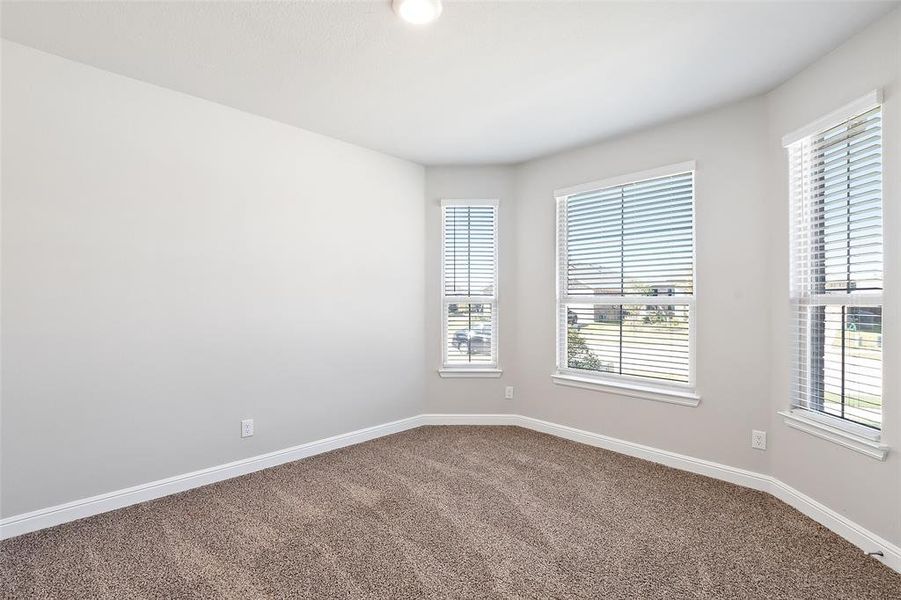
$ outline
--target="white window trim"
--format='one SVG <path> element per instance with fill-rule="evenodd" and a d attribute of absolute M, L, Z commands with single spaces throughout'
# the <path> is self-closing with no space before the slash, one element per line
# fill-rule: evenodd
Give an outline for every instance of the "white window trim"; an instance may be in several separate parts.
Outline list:
<path fill-rule="evenodd" d="M 693 391 L 672 389 L 657 385 L 644 385 L 627 381 L 618 381 L 603 379 L 593 375 L 587 375 L 582 371 L 568 369 L 570 370 L 559 370 L 551 374 L 552 379 L 555 384 L 571 387 L 603 392 L 624 396 L 644 399 L 686 406 L 695 407 L 699 405 L 701 397 Z"/>
<path fill-rule="evenodd" d="M 494 368 L 455 368 L 446 367 L 438 369 L 439 375 L 444 378 L 497 378 L 502 376 L 503 370 Z"/>
<path fill-rule="evenodd" d="M 866 94 L 796 130 L 782 137 L 782 143 L 785 148 L 805 138 L 829 129 L 839 124 L 882 104 L 882 89 L 875 89 Z"/>
<path fill-rule="evenodd" d="M 879 432 L 854 423 L 835 418 L 831 418 L 827 415 L 800 408 L 793 408 L 777 413 L 782 416 L 785 424 L 790 427 L 797 430 L 844 447 L 883 462 L 891 449 L 881 442 L 881 436 Z"/>
<path fill-rule="evenodd" d="M 620 175 L 560 189 L 554 191 L 557 221 L 555 262 L 556 266 L 556 295 L 554 325 L 556 343 L 555 354 L 555 369 L 551 376 L 556 384 L 694 407 L 699 405 L 701 397 L 697 390 L 697 307 L 698 286 L 696 221 L 697 217 L 697 187 L 693 182 L 692 240 L 693 296 L 679 295 L 672 297 L 674 303 L 689 305 L 689 383 L 677 383 L 655 382 L 649 379 L 622 375 L 608 375 L 560 366 L 563 358 L 559 322 L 561 304 L 574 302 L 597 303 L 634 303 L 636 297 L 610 296 L 569 296 L 562 293 L 565 285 L 561 271 L 560 206 L 570 196 L 599 189 L 644 181 L 691 171 L 694 182 L 696 175 L 696 161 L 692 160 L 633 173 Z"/>
<path fill-rule="evenodd" d="M 794 406 L 790 400 L 788 408 L 778 412 L 787 426 L 884 462 L 891 447 L 882 443 L 882 431 L 869 428 L 863 425 L 800 407 Z M 883 94 L 881 89 L 876 89 L 786 135 L 781 139 L 784 149 L 810 136 L 815 135 L 876 107 L 882 105 Z M 794 288 L 793 278 L 794 270 L 794 247 L 790 243 L 790 289 L 789 298 L 792 303 L 797 303 L 877 305 L 884 306 L 884 292 L 879 292 L 817 295 L 801 298 Z M 790 238 L 793 234 L 793 218 L 790 212 Z M 885 376 L 885 361 L 883 357 L 881 378 Z M 789 212 L 792 211 L 792 197 L 789 191 Z"/>
<path fill-rule="evenodd" d="M 499 366 L 499 265 L 498 258 L 500 242 L 499 235 L 499 199 L 442 199 L 440 203 L 441 213 L 440 295 L 441 333 L 440 337 L 442 345 L 441 356 L 441 367 L 437 370 L 440 377 L 447 378 L 496 378 L 501 376 L 503 371 Z M 450 298 L 445 295 L 445 241 L 444 208 L 448 206 L 489 206 L 495 208 L 494 232 L 494 255 L 495 273 L 493 289 L 494 296 L 471 296 L 456 298 Z M 449 365 L 447 359 L 447 308 L 449 304 L 466 303 L 492 303 L 492 349 L 493 363 L 473 365 Z"/>

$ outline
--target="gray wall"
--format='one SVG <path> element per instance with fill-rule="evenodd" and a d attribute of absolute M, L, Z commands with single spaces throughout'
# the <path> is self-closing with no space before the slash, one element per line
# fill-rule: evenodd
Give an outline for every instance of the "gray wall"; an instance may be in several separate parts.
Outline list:
<path fill-rule="evenodd" d="M 428 168 L 426 172 L 426 233 L 428 241 L 426 255 L 426 326 L 428 343 L 425 354 L 427 379 L 426 413 L 510 413 L 516 405 L 504 398 L 504 387 L 515 382 L 514 368 L 517 363 L 517 347 L 518 329 L 513 310 L 517 303 L 515 282 L 517 257 L 515 244 L 516 210 L 512 169 L 503 166 L 485 167 L 446 167 Z M 441 217 L 440 200 L 455 199 L 495 199 L 499 200 L 498 215 L 498 278 L 499 290 L 498 294 L 499 366 L 503 371 L 502 377 L 494 379 L 441 378 L 437 372 L 442 360 L 441 275 Z"/>
<path fill-rule="evenodd" d="M 517 289 L 514 307 L 519 348 L 516 385 L 521 389 L 517 402 L 520 411 L 529 416 L 756 471 L 768 471 L 766 453 L 750 449 L 750 429 L 766 427 L 769 418 L 765 398 L 768 391 L 769 316 L 766 267 L 768 219 L 763 207 L 764 183 L 765 104 L 759 98 L 662 127 L 527 163 L 517 168 L 516 244 L 517 248 Z M 550 378 L 555 362 L 555 189 L 685 161 L 696 160 L 697 388 L 703 399 L 697 408 L 555 385 Z"/>
<path fill-rule="evenodd" d="M 899 71 L 901 67 L 901 20 L 898 9 L 767 95 L 770 133 L 767 142 L 772 191 L 765 198 L 770 221 L 769 265 L 772 315 L 772 337 L 770 401 L 770 451 L 773 475 L 896 544 L 901 544 L 901 367 L 901 203 L 901 95 Z M 885 462 L 880 462 L 785 426 L 777 412 L 788 407 L 791 363 L 789 347 L 790 315 L 789 307 L 787 166 L 780 138 L 878 87 L 884 90 L 884 178 L 885 282 L 883 323 L 884 403 L 883 439 L 893 448 Z"/>
<path fill-rule="evenodd" d="M 3 42 L 2 403 L 2 516 L 9 516 L 418 414 L 424 392 L 424 223 L 423 167 L 255 116 Z M 241 440 L 240 419 L 255 418 L 256 436 Z"/>

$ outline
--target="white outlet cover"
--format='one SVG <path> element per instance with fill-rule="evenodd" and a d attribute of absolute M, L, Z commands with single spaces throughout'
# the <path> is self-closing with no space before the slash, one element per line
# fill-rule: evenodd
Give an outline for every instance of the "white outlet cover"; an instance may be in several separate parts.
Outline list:
<path fill-rule="evenodd" d="M 505 389 L 505 398 L 508 399 L 513 399 L 514 395 L 514 387 L 512 386 L 506 386 Z"/>
<path fill-rule="evenodd" d="M 765 431 L 752 430 L 751 442 L 752 448 L 761 450 L 765 450 L 767 442 L 766 439 L 767 435 Z"/>
<path fill-rule="evenodd" d="M 243 438 L 253 436 L 254 432 L 254 423 L 253 419 L 245 419 L 241 421 L 241 437 Z"/>

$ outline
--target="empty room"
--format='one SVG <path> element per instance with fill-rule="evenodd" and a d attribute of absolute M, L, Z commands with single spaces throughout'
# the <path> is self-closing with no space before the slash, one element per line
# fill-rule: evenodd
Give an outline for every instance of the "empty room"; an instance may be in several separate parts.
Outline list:
<path fill-rule="evenodd" d="M 1 1 L 0 22 L 0 599 L 180 600 L 185 599 L 901 599 L 901 3 L 881 1 L 685 2 L 383 0 L 251 1 Z"/>

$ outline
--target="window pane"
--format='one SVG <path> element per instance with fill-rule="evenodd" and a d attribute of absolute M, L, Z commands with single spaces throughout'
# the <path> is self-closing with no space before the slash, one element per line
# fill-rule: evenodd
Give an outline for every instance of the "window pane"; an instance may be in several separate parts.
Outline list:
<path fill-rule="evenodd" d="M 799 391 L 803 398 L 803 407 L 868 426 L 880 428 L 882 419 L 882 337 L 881 307 L 828 305 L 801 307 L 802 325 L 809 333 L 809 345 L 801 347 L 802 355 L 799 362 L 805 368 L 799 374 Z"/>
<path fill-rule="evenodd" d="M 881 111 L 877 108 L 833 128 L 814 138 L 810 146 L 811 208 L 810 218 L 813 270 L 815 293 L 844 293 L 882 289 L 883 256 L 882 237 L 882 172 Z"/>
<path fill-rule="evenodd" d="M 493 316 L 491 304 L 449 304 L 447 310 L 447 365 L 489 365 L 494 363 Z"/>
<path fill-rule="evenodd" d="M 604 373 L 612 373 L 688 384 L 690 375 L 689 340 L 689 306 L 682 304 L 667 304 L 662 297 L 660 303 L 620 305 L 616 304 L 570 304 L 565 307 L 567 323 L 566 358 L 568 368 Z"/>
<path fill-rule="evenodd" d="M 567 295 L 652 295 L 656 293 L 693 294 L 693 174 L 689 172 L 570 196 L 566 201 L 566 247 Z"/>
<path fill-rule="evenodd" d="M 493 296 L 495 277 L 495 229 L 496 209 L 492 206 L 444 206 L 444 279 L 446 296 Z"/>

